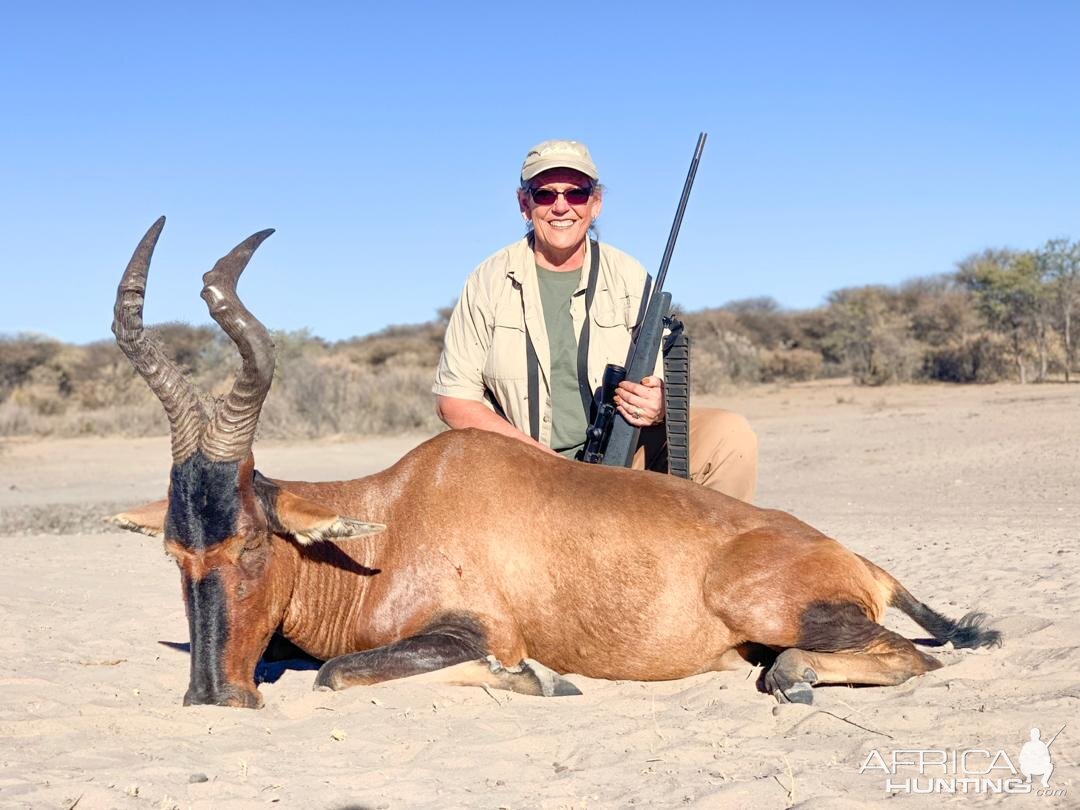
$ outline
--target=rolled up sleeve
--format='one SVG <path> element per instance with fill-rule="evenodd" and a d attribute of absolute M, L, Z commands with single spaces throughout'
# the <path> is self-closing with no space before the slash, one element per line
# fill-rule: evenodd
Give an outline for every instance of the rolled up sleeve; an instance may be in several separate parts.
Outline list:
<path fill-rule="evenodd" d="M 482 374 L 491 338 L 491 329 L 489 315 L 490 308 L 485 298 L 478 274 L 474 272 L 466 282 L 464 289 L 452 313 L 445 333 L 443 350 L 436 370 L 432 392 L 438 395 L 476 401 L 483 401 L 485 388 Z"/>

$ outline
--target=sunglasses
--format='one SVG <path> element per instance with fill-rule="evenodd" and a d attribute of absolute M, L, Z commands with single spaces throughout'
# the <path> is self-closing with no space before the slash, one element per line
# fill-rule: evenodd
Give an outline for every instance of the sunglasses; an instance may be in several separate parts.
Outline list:
<path fill-rule="evenodd" d="M 528 187 L 527 192 L 535 205 L 547 207 L 555 204 L 559 196 L 563 196 L 567 203 L 572 206 L 578 206 L 586 204 L 589 200 L 593 192 L 593 186 L 574 187 L 561 191 L 545 188 L 538 188 Z"/>

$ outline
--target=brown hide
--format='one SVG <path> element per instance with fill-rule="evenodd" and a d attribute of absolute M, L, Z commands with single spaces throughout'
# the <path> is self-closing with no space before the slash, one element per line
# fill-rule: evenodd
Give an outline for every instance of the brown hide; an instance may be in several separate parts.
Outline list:
<path fill-rule="evenodd" d="M 882 614 L 890 594 L 855 554 L 787 514 L 758 508 L 671 476 L 574 463 L 491 433 L 467 430 L 446 432 L 419 446 L 386 471 L 354 481 L 315 483 L 278 481 L 281 488 L 338 513 L 386 524 L 380 535 L 336 544 L 352 561 L 380 573 L 362 577 L 332 562 L 330 550 L 318 545 L 298 551 L 294 592 L 282 626 L 286 637 L 320 659 L 380 646 L 416 633 L 440 613 L 463 611 L 480 617 L 489 633 L 489 650 L 502 662 L 531 656 L 556 670 L 594 677 L 651 680 L 675 678 L 716 668 L 727 651 L 751 637 L 760 644 L 793 645 L 802 609 L 814 600 L 856 602 L 874 617 Z"/>

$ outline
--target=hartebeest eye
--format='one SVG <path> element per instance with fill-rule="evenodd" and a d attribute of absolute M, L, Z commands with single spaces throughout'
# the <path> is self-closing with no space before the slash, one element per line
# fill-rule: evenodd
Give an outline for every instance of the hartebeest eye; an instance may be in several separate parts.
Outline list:
<path fill-rule="evenodd" d="M 256 550 L 262 545 L 265 539 L 265 535 L 261 532 L 254 532 L 244 537 L 241 553 Z"/>
<path fill-rule="evenodd" d="M 266 540 L 266 535 L 260 531 L 238 537 L 238 549 L 235 553 L 234 561 L 249 575 L 255 575 L 265 563 L 268 557 L 269 546 Z"/>

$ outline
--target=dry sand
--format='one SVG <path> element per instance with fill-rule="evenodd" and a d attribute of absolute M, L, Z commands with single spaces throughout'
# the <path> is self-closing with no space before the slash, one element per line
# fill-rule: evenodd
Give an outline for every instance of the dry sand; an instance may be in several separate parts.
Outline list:
<path fill-rule="evenodd" d="M 1080 608 L 1080 562 L 1076 540 L 1080 505 L 1080 385 L 855 389 L 838 383 L 738 392 L 723 403 L 750 416 L 762 440 L 759 503 L 788 510 L 891 570 L 920 598 L 950 615 L 986 609 L 1007 636 L 1002 650 L 934 651 L 948 666 L 896 688 L 819 688 L 814 706 L 780 706 L 756 689 L 753 668 L 660 683 L 606 682 L 572 676 L 583 697 L 544 699 L 464 688 L 398 683 L 334 693 L 312 693 L 313 671 L 289 668 L 261 687 L 267 707 L 257 711 L 179 705 L 187 683 L 187 628 L 175 569 L 156 540 L 100 526 L 97 515 L 163 496 L 169 459 L 166 440 L 9 441 L 0 446 L 0 723 L 0 806 L 5 807 L 338 807 L 825 807 L 983 805 L 988 798 L 974 795 L 886 796 L 884 774 L 858 771 L 874 749 L 887 760 L 896 749 L 1004 749 L 1014 762 L 1031 726 L 1041 727 L 1044 740 L 1068 722 L 1051 751 L 1056 768 L 1049 785 L 1060 795 L 996 797 L 1011 807 L 1080 807 L 1080 643 L 1075 636 Z M 256 445 L 259 467 L 270 475 L 292 478 L 348 478 L 389 464 L 423 437 Z M 903 616 L 890 614 L 886 624 L 912 637 L 926 635 Z"/>

